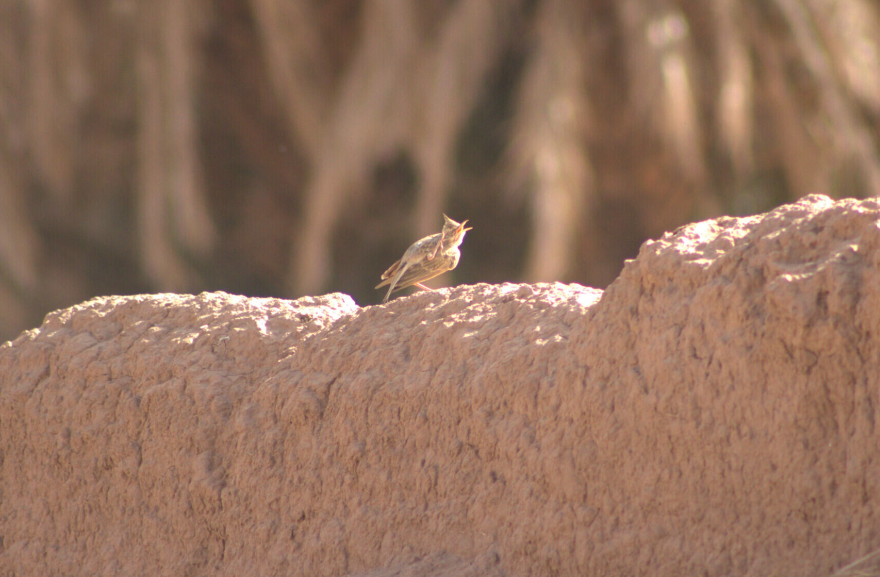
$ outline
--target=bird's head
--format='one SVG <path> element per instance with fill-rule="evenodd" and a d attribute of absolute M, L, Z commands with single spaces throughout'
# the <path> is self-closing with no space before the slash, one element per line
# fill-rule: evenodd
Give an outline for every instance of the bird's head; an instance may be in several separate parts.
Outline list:
<path fill-rule="evenodd" d="M 444 214 L 444 225 L 443 229 L 444 239 L 444 244 L 451 247 L 460 245 L 463 240 L 466 231 L 471 230 L 473 227 L 464 227 L 468 220 L 458 223 Z"/>

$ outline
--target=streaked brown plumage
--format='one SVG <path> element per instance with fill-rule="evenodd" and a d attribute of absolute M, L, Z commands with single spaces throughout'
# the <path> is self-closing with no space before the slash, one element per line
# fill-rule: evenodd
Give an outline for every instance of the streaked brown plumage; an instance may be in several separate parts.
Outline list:
<path fill-rule="evenodd" d="M 441 232 L 421 239 L 409 247 L 402 258 L 389 267 L 381 276 L 382 282 L 374 288 L 390 285 L 383 302 L 387 302 L 392 292 L 414 285 L 426 290 L 433 290 L 421 283 L 457 267 L 460 256 L 460 247 L 466 231 L 471 229 L 464 226 L 468 220 L 459 223 L 444 215 L 444 225 Z"/>

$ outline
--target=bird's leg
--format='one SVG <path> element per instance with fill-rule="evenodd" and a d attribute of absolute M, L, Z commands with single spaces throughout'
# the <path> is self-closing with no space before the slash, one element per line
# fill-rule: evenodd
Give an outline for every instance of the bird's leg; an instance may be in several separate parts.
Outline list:
<path fill-rule="evenodd" d="M 433 260 L 437 255 L 443 243 L 445 234 L 445 227 L 441 231 L 439 240 L 433 251 L 427 256 L 427 260 Z"/>
<path fill-rule="evenodd" d="M 421 283 L 418 282 L 414 285 L 424 290 L 432 291 L 432 292 L 436 289 L 433 289 Z"/>

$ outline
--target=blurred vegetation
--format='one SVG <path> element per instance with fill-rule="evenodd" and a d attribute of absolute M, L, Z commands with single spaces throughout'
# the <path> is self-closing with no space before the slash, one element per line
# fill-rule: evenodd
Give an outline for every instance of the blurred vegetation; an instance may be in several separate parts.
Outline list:
<path fill-rule="evenodd" d="M 414 239 L 439 230 L 443 212 L 472 224 L 458 269 L 438 284 L 556 280 L 605 287 L 644 240 L 696 219 L 761 212 L 809 193 L 862 197 L 880 194 L 880 60 L 878 3 L 867 0 L 327 0 L 107 0 L 0 0 L 0 340 L 39 323 L 44 313 L 100 294 L 214 290 L 287 297 L 343 290 L 363 305 L 379 302 L 378 277 Z"/>

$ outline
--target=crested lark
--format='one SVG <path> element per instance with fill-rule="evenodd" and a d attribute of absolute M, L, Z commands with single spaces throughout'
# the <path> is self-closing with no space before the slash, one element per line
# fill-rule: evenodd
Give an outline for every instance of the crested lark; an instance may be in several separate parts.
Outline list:
<path fill-rule="evenodd" d="M 387 302 L 392 292 L 414 285 L 426 290 L 434 290 L 420 283 L 453 269 L 457 266 L 460 256 L 459 247 L 463 240 L 466 231 L 471 229 L 464 226 L 468 220 L 459 223 L 444 215 L 445 222 L 441 232 L 421 239 L 408 248 L 402 258 L 389 267 L 381 276 L 382 282 L 374 288 L 390 285 L 383 302 Z"/>

